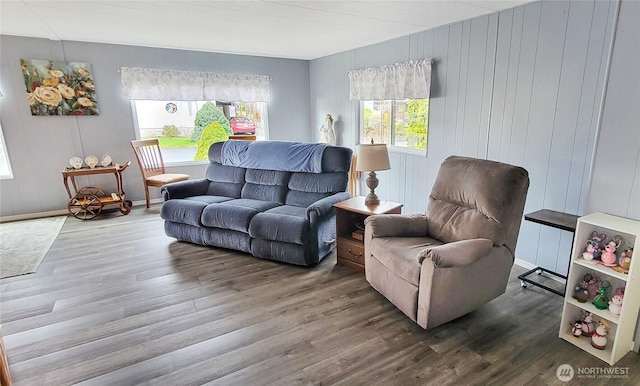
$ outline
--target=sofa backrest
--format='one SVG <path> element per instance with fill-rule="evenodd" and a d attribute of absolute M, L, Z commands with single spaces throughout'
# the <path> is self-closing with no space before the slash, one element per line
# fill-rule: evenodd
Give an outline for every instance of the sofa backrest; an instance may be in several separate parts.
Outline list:
<path fill-rule="evenodd" d="M 480 238 L 491 239 L 496 246 L 506 245 L 513 254 L 515 249 L 529 183 L 528 172 L 523 168 L 499 162 L 465 157 L 451 156 L 444 161 L 440 167 L 429 200 L 427 211 L 429 234 L 445 243 L 467 239 Z"/>
<path fill-rule="evenodd" d="M 245 176 L 245 183 L 241 193 L 241 198 L 253 199 L 284 204 L 288 190 L 287 185 L 290 179 L 291 173 L 283 171 L 252 169 L 247 169 Z"/>
<path fill-rule="evenodd" d="M 224 142 L 212 144 L 209 150 L 209 163 L 204 177 L 215 183 L 210 184 L 209 194 L 218 195 L 224 195 L 236 198 L 249 198 L 284 204 L 306 207 L 318 200 L 336 193 L 346 191 L 348 180 L 348 174 L 351 164 L 352 150 L 348 148 L 323 144 L 303 144 L 313 147 L 317 146 L 322 148 L 321 173 L 246 168 L 223 165 L 223 150 Z M 296 145 L 301 143 L 278 141 L 266 141 L 261 144 L 261 148 L 268 152 L 269 143 L 274 143 L 274 149 L 282 150 L 288 144 Z M 230 185 L 223 187 L 219 185 Z"/>
<path fill-rule="evenodd" d="M 292 173 L 288 186 L 289 192 L 287 193 L 285 204 L 303 207 L 307 207 L 316 201 L 339 192 L 345 192 L 348 181 L 348 175 L 344 172 L 327 172 L 318 174 L 308 173 Z"/>
<path fill-rule="evenodd" d="M 226 166 L 216 162 L 210 162 L 205 171 L 205 178 L 215 183 L 210 183 L 207 192 L 208 195 L 223 196 L 236 198 L 240 198 L 242 190 L 245 184 L 245 177 L 246 169 L 237 167 Z"/>

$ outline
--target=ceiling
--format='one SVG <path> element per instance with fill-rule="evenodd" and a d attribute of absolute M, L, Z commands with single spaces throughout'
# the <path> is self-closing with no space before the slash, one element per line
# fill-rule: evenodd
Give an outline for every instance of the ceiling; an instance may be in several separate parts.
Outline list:
<path fill-rule="evenodd" d="M 159 1 L 86 0 L 82 1 L 66 1 L 0 0 L 0 34 L 45 38 L 49 39 L 107 43 L 228 53 L 309 60 L 380 42 L 424 30 L 531 2 L 526 0 L 484 1 L 480 0 L 348 1 L 289 1 L 269 0 L 235 1 L 187 1 L 181 0 Z"/>

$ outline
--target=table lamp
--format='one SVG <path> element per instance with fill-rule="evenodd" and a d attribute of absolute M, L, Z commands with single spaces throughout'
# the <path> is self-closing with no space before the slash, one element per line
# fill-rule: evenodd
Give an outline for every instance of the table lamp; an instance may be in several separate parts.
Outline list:
<path fill-rule="evenodd" d="M 365 205 L 378 205 L 380 201 L 375 193 L 375 189 L 378 185 L 379 182 L 375 172 L 383 170 L 389 170 L 390 166 L 387 145 L 383 143 L 376 144 L 372 139 L 370 144 L 359 144 L 357 147 L 357 154 L 356 171 L 369 171 L 369 174 L 366 180 L 366 183 L 370 190 L 369 194 L 365 197 Z"/>

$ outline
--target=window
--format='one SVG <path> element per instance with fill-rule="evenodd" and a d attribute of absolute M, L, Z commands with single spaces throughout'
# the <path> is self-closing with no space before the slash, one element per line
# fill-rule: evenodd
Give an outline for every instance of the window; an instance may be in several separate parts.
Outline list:
<path fill-rule="evenodd" d="M 368 143 L 372 139 L 377 143 L 385 143 L 392 147 L 415 150 L 426 150 L 428 134 L 428 121 L 429 99 L 404 99 L 402 100 L 373 100 L 361 101 L 361 107 L 360 120 L 361 124 L 360 137 L 362 143 Z"/>
<path fill-rule="evenodd" d="M 158 138 L 163 158 L 165 164 L 195 161 L 196 151 L 202 128 L 196 131 L 196 114 L 201 110 L 205 111 L 214 116 L 223 116 L 228 120 L 236 116 L 239 123 L 230 122 L 229 128 L 237 134 L 247 134 L 253 131 L 259 141 L 267 138 L 267 129 L 266 103 L 262 102 L 177 101 L 137 100 L 133 100 L 132 104 L 135 112 L 137 133 L 140 139 L 149 139 Z"/>
<path fill-rule="evenodd" d="M 0 179 L 9 179 L 13 178 L 12 172 L 5 144 L 1 124 L 0 127 Z"/>

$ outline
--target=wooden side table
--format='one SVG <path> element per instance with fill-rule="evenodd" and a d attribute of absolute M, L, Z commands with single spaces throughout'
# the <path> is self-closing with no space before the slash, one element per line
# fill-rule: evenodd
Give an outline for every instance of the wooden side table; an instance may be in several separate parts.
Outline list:
<path fill-rule="evenodd" d="M 403 204 L 387 201 L 381 201 L 379 205 L 372 206 L 368 206 L 364 204 L 365 197 L 358 196 L 335 204 L 336 212 L 336 220 L 337 264 L 363 272 L 365 267 L 364 256 L 364 241 L 359 237 L 357 225 L 363 228 L 365 219 L 370 215 L 383 214 L 400 214 Z"/>

